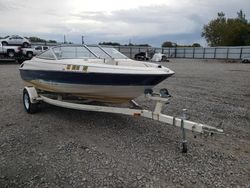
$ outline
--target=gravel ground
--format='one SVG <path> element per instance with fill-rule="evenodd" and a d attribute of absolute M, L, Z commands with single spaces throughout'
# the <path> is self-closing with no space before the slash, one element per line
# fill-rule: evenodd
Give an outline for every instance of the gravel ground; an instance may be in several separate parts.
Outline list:
<path fill-rule="evenodd" d="M 187 108 L 192 120 L 214 126 L 224 126 L 225 134 L 206 138 L 199 135 L 195 138 L 192 133 L 188 132 L 188 154 L 180 153 L 180 137 L 181 133 L 179 129 L 143 118 L 133 118 L 122 115 L 71 110 L 45 105 L 39 113 L 32 115 L 27 114 L 23 109 L 21 97 L 22 83 L 19 76 L 17 64 L 0 64 L 0 187 L 136 187 L 250 187 L 250 64 L 228 63 L 213 61 L 174 59 L 166 65 L 177 73 L 174 76 L 160 84 L 158 88 L 167 87 L 173 96 L 169 105 L 165 112 L 171 115 L 179 116 L 182 108 Z M 140 97 L 136 100 L 152 109 L 153 105 Z"/>

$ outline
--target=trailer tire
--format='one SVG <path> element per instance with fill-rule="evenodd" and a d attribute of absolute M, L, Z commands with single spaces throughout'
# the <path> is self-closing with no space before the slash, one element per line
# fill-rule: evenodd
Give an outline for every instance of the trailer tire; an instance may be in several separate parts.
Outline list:
<path fill-rule="evenodd" d="M 27 52 L 27 56 L 30 60 L 33 56 L 33 52 Z"/>
<path fill-rule="evenodd" d="M 166 56 L 162 56 L 162 57 L 161 61 L 166 62 L 168 62 L 168 60 Z"/>
<path fill-rule="evenodd" d="M 29 45 L 26 41 L 25 43 L 24 41 L 23 46 L 25 48 L 29 47 Z"/>
<path fill-rule="evenodd" d="M 182 153 L 187 153 L 188 149 L 187 147 L 187 143 L 182 143 Z"/>
<path fill-rule="evenodd" d="M 246 59 L 242 60 L 242 63 L 249 63 L 250 61 Z"/>
<path fill-rule="evenodd" d="M 27 90 L 27 89 L 24 88 L 23 93 L 23 104 L 25 109 L 27 113 L 32 114 L 37 112 L 38 110 L 38 103 L 31 103 L 30 96 Z"/>
<path fill-rule="evenodd" d="M 13 50 L 8 50 L 7 52 L 7 56 L 11 58 L 13 58 L 15 55 L 15 51 Z"/>
<path fill-rule="evenodd" d="M 5 41 L 3 41 L 2 44 L 3 46 L 7 46 L 9 44 Z"/>
<path fill-rule="evenodd" d="M 25 61 L 24 60 L 19 58 L 18 60 L 17 58 L 17 62 L 20 64 L 21 64 Z"/>

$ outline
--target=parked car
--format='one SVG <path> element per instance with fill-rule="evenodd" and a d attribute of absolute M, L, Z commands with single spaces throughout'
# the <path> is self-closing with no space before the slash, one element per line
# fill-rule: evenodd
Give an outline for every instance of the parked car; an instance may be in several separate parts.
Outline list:
<path fill-rule="evenodd" d="M 20 55 L 22 50 L 20 46 L 3 46 L 1 42 L 0 44 L 0 53 L 2 56 L 6 56 L 12 58 L 13 58 L 18 55 Z"/>
<path fill-rule="evenodd" d="M 149 60 L 149 58 L 147 52 L 140 52 L 136 54 L 135 53 L 134 59 L 137 60 L 143 61 L 144 60 Z"/>
<path fill-rule="evenodd" d="M 43 52 L 48 49 L 50 48 L 47 46 L 36 46 L 32 48 L 23 48 L 22 51 L 23 55 L 30 59 L 34 56 L 35 56 Z"/>
<path fill-rule="evenodd" d="M 161 62 L 169 62 L 169 60 L 168 60 L 166 55 L 161 53 L 155 53 L 152 58 L 151 61 L 159 62 L 163 61 Z"/>
<path fill-rule="evenodd" d="M 14 35 L 10 36 L 7 36 L 0 40 L 0 41 L 3 46 L 14 45 L 19 45 L 27 48 L 28 47 L 30 46 L 30 41 L 24 37 L 22 37 L 18 35 Z"/>
<path fill-rule="evenodd" d="M 250 55 L 248 56 L 246 56 L 242 58 L 241 62 L 244 63 L 250 63 Z"/>

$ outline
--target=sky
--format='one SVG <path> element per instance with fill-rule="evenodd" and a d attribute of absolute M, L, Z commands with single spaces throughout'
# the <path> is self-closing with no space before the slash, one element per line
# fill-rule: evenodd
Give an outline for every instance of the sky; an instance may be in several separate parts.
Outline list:
<path fill-rule="evenodd" d="M 81 36 L 84 36 L 85 43 L 94 44 L 105 41 L 118 42 L 122 44 L 127 44 L 130 42 L 138 44 L 146 43 L 156 47 L 160 46 L 165 41 L 171 41 L 180 44 L 188 44 L 199 43 L 206 47 L 206 41 L 201 37 L 202 27 L 212 19 L 217 17 L 217 13 L 223 11 L 227 17 L 236 17 L 238 11 L 242 9 L 249 21 L 250 19 L 250 0 L 155 0 L 93 0 L 0 0 L 0 36 L 15 34 L 26 36 L 35 36 L 49 40 L 50 39 L 62 42 L 65 34 L 67 42 L 81 43 Z"/>

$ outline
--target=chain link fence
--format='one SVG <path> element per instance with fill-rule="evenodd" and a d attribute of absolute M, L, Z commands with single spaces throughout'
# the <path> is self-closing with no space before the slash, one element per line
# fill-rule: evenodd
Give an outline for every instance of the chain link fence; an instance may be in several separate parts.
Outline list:
<path fill-rule="evenodd" d="M 250 56 L 250 46 L 238 47 L 208 47 L 204 48 L 200 47 L 182 47 L 160 48 L 156 48 L 128 46 L 119 46 L 114 48 L 118 49 L 121 53 L 122 53 L 131 58 L 134 58 L 135 54 L 139 53 L 140 52 L 158 52 L 162 53 L 166 55 L 170 58 L 178 58 L 209 59 L 241 59 L 246 56 Z"/>
<path fill-rule="evenodd" d="M 140 52 L 156 53 L 159 52 L 165 54 L 169 58 L 183 58 L 204 59 L 230 59 L 234 60 L 241 59 L 246 56 L 250 56 L 250 46 L 224 47 L 204 47 L 206 48 L 200 47 L 181 47 L 159 48 L 149 47 L 129 46 L 114 46 L 116 49 L 128 57 L 133 59 L 135 55 L 136 54 Z M 61 44 L 49 43 L 32 43 L 32 45 L 41 45 L 54 46 L 59 45 Z"/>

